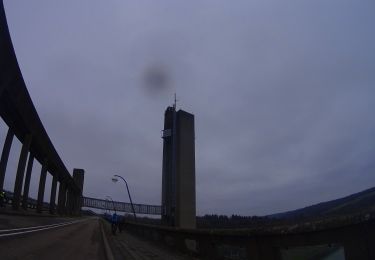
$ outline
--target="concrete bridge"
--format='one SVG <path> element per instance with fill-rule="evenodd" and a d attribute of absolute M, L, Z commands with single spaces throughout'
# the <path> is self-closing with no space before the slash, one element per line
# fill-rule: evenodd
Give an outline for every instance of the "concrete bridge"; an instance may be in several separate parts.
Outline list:
<path fill-rule="evenodd" d="M 109 210 L 122 212 L 133 213 L 133 209 L 134 207 L 134 213 L 138 214 L 155 215 L 162 215 L 163 210 L 161 206 L 156 205 L 138 204 L 133 204 L 133 208 L 131 204 L 129 203 L 114 201 L 105 200 L 93 198 L 85 197 L 82 198 L 82 204 L 81 202 L 82 207 L 86 207 L 105 210 Z"/>
<path fill-rule="evenodd" d="M 13 192 L 12 208 L 17 211 L 21 205 L 26 210 L 29 191 L 30 181 L 34 160 L 37 160 L 42 166 L 39 183 L 36 210 L 41 213 L 44 195 L 46 178 L 47 174 L 51 174 L 53 178 L 50 199 L 50 212 L 54 215 L 56 208 L 55 202 L 57 185 L 59 185 L 58 204 L 57 211 L 62 214 L 78 214 L 83 182 L 83 170 L 75 169 L 72 177 L 55 149 L 40 119 L 28 92 L 17 61 L 8 30 L 6 19 L 2 2 L 1 1 L 0 15 L 0 115 L 9 128 L 5 140 L 0 161 L 0 190 L 4 189 L 3 188 L 9 154 L 14 136 L 22 143 L 22 147 L 15 177 L 15 184 Z"/>
<path fill-rule="evenodd" d="M 53 145 L 40 119 L 28 92 L 17 61 L 9 33 L 2 0 L 0 3 L 0 116 L 9 128 L 2 149 L 0 163 L 0 190 L 3 190 L 5 174 L 11 174 L 15 179 L 14 189 L 8 192 L 9 204 L 5 209 L 0 209 L 0 259 L 27 258 L 32 259 L 149 259 L 305 259 L 301 255 L 318 251 L 323 252 L 334 252 L 339 259 L 355 260 L 360 259 L 375 259 L 375 217 L 369 214 L 335 218 L 329 223 L 305 223 L 301 225 L 266 228 L 223 230 L 210 230 L 157 225 L 157 226 L 128 221 L 125 224 L 125 232 L 114 236 L 110 233 L 109 223 L 98 217 L 81 217 L 81 207 L 88 207 L 100 209 L 113 209 L 124 212 L 132 212 L 131 204 L 120 202 L 113 202 L 92 198 L 83 197 L 84 169 L 74 169 L 71 175 Z M 157 205 L 134 204 L 134 213 L 160 215 L 165 215 L 167 211 L 177 210 L 176 214 L 185 211 L 163 194 L 168 209 Z M 14 137 L 18 138 L 22 145 L 16 173 L 7 172 L 7 162 Z M 29 198 L 30 180 L 35 159 L 42 165 L 38 186 L 38 195 L 37 199 Z M 43 201 L 47 174 L 52 174 L 52 185 L 49 201 Z M 163 136 L 166 148 L 170 143 L 171 131 L 166 131 Z M 327 253 L 322 253 L 318 259 L 327 259 Z M 55 193 L 59 184 L 59 194 Z M 190 201 L 195 204 L 195 197 Z M 196 211 L 194 207 L 189 213 Z M 179 165 L 172 166 L 177 169 Z"/>

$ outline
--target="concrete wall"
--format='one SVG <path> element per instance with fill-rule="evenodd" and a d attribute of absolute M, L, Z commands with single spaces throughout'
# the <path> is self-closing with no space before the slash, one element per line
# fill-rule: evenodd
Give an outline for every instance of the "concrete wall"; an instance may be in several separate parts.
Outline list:
<path fill-rule="evenodd" d="M 162 217 L 163 223 L 171 226 L 175 226 L 183 228 L 196 228 L 196 209 L 195 186 L 195 144 L 194 121 L 194 115 L 181 110 L 176 112 L 174 107 L 168 107 L 165 113 L 163 141 L 163 169 L 162 192 L 162 206 L 164 210 Z"/>
<path fill-rule="evenodd" d="M 343 247 L 346 260 L 371 260 L 375 259 L 375 218 L 359 222 L 360 223 L 344 224 L 339 218 L 334 223 L 334 227 L 315 228 L 315 230 L 303 231 L 287 230 L 289 229 L 281 230 L 276 229 L 262 230 L 262 228 L 252 229 L 214 230 L 216 229 L 183 229 L 142 224 L 129 222 L 125 223 L 127 231 L 154 241 L 193 256 L 200 259 L 238 259 L 261 260 L 284 260 L 282 252 L 302 247 L 321 246 L 325 246 L 330 247 L 336 245 Z M 238 253 L 238 255 L 228 254 L 228 252 Z M 294 259 L 308 259 L 304 257 L 293 258 Z"/>
<path fill-rule="evenodd" d="M 196 212 L 195 179 L 195 142 L 194 119 L 194 115 L 181 110 L 177 111 L 177 147 L 176 151 L 177 155 L 176 163 L 176 226 L 184 228 L 196 228 Z"/>
<path fill-rule="evenodd" d="M 173 183 L 172 172 L 172 138 L 171 133 L 173 126 L 173 117 L 174 109 L 169 106 L 165 112 L 164 123 L 164 132 L 170 132 L 168 136 L 163 137 L 163 154 L 162 177 L 162 205 L 163 211 L 162 218 L 162 222 L 167 225 L 174 226 L 174 209 L 175 205 L 173 200 L 174 194 L 174 188 L 175 183 Z"/>

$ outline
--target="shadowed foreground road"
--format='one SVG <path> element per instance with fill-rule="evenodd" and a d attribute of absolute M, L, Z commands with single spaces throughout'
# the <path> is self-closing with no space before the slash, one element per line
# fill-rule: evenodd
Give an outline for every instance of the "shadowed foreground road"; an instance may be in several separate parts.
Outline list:
<path fill-rule="evenodd" d="M 99 220 L 98 218 L 88 218 L 78 222 L 40 231 L 18 234 L 20 235 L 5 235 L 0 233 L 0 259 L 20 259 L 24 260 L 29 259 L 67 259 L 71 260 L 76 259 L 106 259 L 105 254 L 102 235 Z M 14 233 L 19 232 L 25 232 L 24 229 L 19 231 L 10 231 Z"/>
<path fill-rule="evenodd" d="M 149 241 L 141 239 L 137 237 L 130 234 L 126 231 L 119 233 L 115 236 L 110 237 L 111 245 L 113 252 L 115 260 L 119 260 L 123 259 L 130 260 L 197 260 L 199 259 L 173 251 L 159 245 L 157 245 Z"/>

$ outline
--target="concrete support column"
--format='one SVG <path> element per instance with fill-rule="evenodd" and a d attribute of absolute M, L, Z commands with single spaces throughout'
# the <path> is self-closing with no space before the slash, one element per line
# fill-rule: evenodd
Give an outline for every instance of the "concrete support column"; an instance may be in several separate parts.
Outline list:
<path fill-rule="evenodd" d="M 23 196 L 22 205 L 23 209 L 27 210 L 28 199 L 30 182 L 31 178 L 32 171 L 33 165 L 34 157 L 31 152 L 29 155 L 29 156 L 27 168 L 26 173 L 25 182 L 23 190 Z"/>
<path fill-rule="evenodd" d="M 67 206 L 69 215 L 74 215 L 75 213 L 74 209 L 75 207 L 75 191 L 74 193 L 73 189 L 69 188 L 68 193 L 68 204 Z"/>
<path fill-rule="evenodd" d="M 18 164 L 15 183 L 14 187 L 14 191 L 12 205 L 13 209 L 16 210 L 19 208 L 23 183 L 24 176 L 27 157 L 29 149 L 31 144 L 32 136 L 29 134 L 26 136 L 24 141 L 22 147 Z"/>
<path fill-rule="evenodd" d="M 68 215 L 71 215 L 72 214 L 71 209 L 71 195 L 72 197 L 71 192 L 72 192 L 70 187 L 67 187 L 66 202 L 66 211 Z"/>
<path fill-rule="evenodd" d="M 68 193 L 67 210 L 69 215 L 76 215 L 77 213 L 77 193 L 71 188 L 68 189 Z"/>
<path fill-rule="evenodd" d="M 40 213 L 42 212 L 43 207 L 43 203 L 45 187 L 46 178 L 48 167 L 48 162 L 49 161 L 45 160 L 42 166 L 40 178 L 39 185 L 38 193 L 37 206 L 37 212 Z"/>
<path fill-rule="evenodd" d="M 75 199 L 75 214 L 80 215 L 81 215 L 81 199 L 82 195 L 80 194 L 76 194 Z"/>
<path fill-rule="evenodd" d="M 57 181 L 58 177 L 56 172 L 53 176 L 51 191 L 50 198 L 50 209 L 49 207 L 50 214 L 54 214 L 55 212 L 55 203 L 56 195 Z"/>
<path fill-rule="evenodd" d="M 81 213 L 81 200 L 83 191 L 84 179 L 84 170 L 82 169 L 75 169 L 77 168 L 73 169 L 73 179 L 75 183 L 78 187 L 79 188 L 79 192 L 74 194 L 74 205 L 73 203 L 74 209 L 74 214 L 80 215 Z"/>
<path fill-rule="evenodd" d="M 71 201 L 71 210 L 73 215 L 77 215 L 77 203 L 76 205 L 77 200 L 77 198 L 76 200 L 77 196 L 76 192 L 72 192 Z"/>
<path fill-rule="evenodd" d="M 71 203 L 72 209 L 72 213 L 73 215 L 77 215 L 77 195 L 74 191 L 72 194 L 72 205 Z"/>
<path fill-rule="evenodd" d="M 62 215 L 66 213 L 66 185 L 64 181 L 60 182 L 58 198 L 58 212 L 61 216 Z"/>
<path fill-rule="evenodd" d="M 13 131 L 9 127 L 7 134 L 4 144 L 1 156 L 0 163 L 0 190 L 3 190 L 4 181 L 5 177 L 6 169 L 10 151 L 14 135 Z"/>

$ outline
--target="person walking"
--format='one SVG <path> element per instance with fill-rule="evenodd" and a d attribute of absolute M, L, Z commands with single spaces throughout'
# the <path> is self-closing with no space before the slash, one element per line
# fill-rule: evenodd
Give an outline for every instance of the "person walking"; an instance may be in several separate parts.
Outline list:
<path fill-rule="evenodd" d="M 114 234 L 115 236 L 116 232 L 118 225 L 118 217 L 116 213 L 113 213 L 113 214 L 111 218 L 112 230 L 113 236 Z"/>
<path fill-rule="evenodd" d="M 6 195 L 4 191 L 1 191 L 0 194 L 0 207 L 4 207 L 4 202 L 6 198 Z"/>

